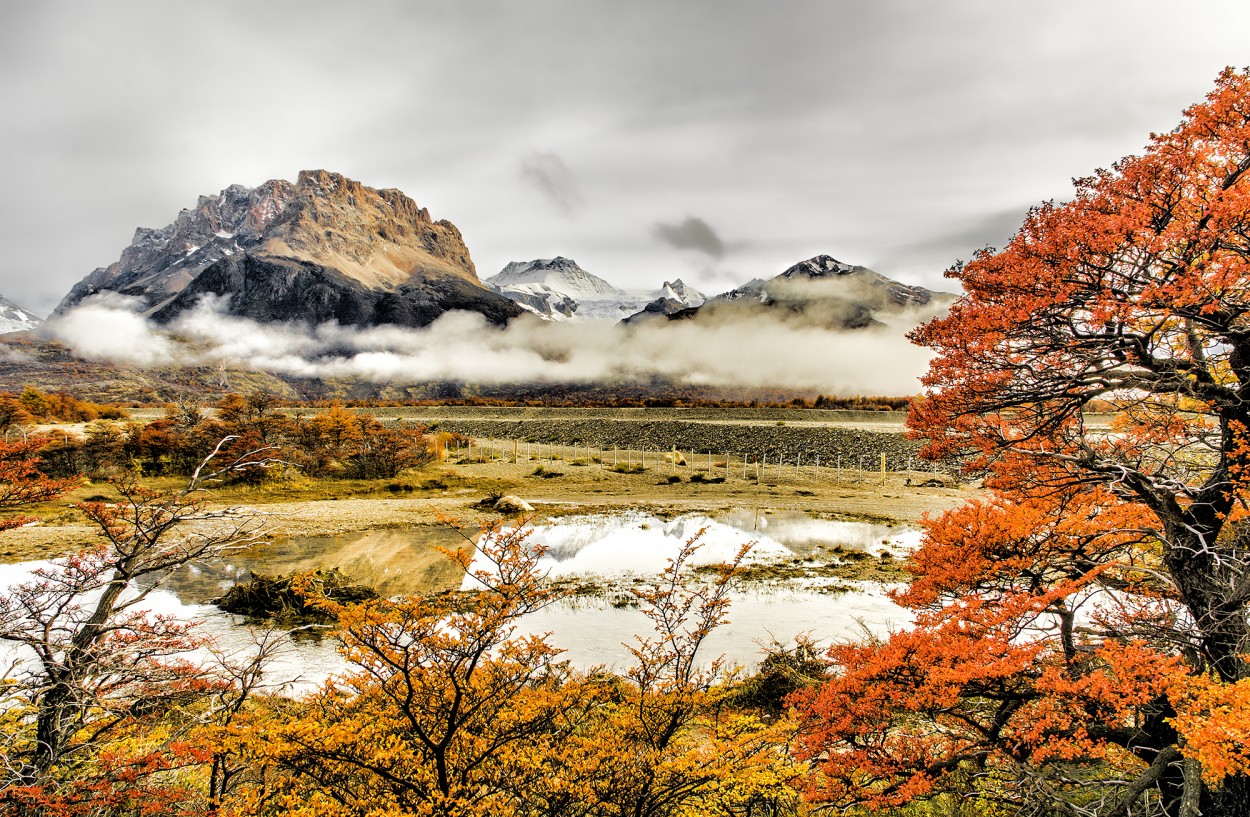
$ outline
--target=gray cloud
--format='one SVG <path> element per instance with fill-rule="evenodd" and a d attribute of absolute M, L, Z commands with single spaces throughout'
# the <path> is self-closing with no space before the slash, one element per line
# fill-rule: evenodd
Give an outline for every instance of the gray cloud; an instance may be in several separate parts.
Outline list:
<path fill-rule="evenodd" d="M 521 164 L 521 176 L 540 190 L 557 209 L 567 214 L 579 209 L 583 204 L 583 200 L 577 188 L 571 171 L 559 156 L 553 153 L 535 152 L 524 158 Z"/>
<path fill-rule="evenodd" d="M 732 245 L 733 268 L 744 278 L 766 277 L 821 251 L 927 286 L 978 243 L 942 240 L 1014 206 L 1069 195 L 1068 181 L 1141 149 L 1149 132 L 1170 130 L 1186 105 L 1201 99 L 1224 64 L 1244 64 L 1250 3 L 1210 0 L 1199 8 L 1156 0 L 1054 0 L 1044 11 L 1021 3 L 793 0 L 779 6 L 739 0 L 605 4 L 566 0 L 370 3 L 367 10 L 326 0 L 181 4 L 131 0 L 101 3 L 44 0 L 8 4 L 0 36 L 0 152 L 5 188 L 0 207 L 0 293 L 43 314 L 87 271 L 115 260 L 136 227 L 165 225 L 198 195 L 325 166 L 376 187 L 396 187 L 461 229 L 479 269 L 496 271 L 509 261 L 564 254 L 623 286 L 650 287 L 672 273 L 672 245 L 648 239 L 648 230 L 668 213 L 693 212 L 725 236 L 750 236 L 750 246 Z M 578 207 L 576 228 L 535 202 L 535 189 L 565 212 Z M 1141 48 L 1141 42 L 1168 42 L 1167 53 Z"/>
<path fill-rule="evenodd" d="M 949 258 L 948 267 L 956 260 L 970 260 L 977 250 L 987 247 L 1001 249 L 1007 244 L 1023 222 L 1029 206 L 1019 205 L 952 224 L 945 231 L 885 248 L 882 253 L 870 259 L 865 265 L 875 269 L 888 269 L 920 263 L 929 258 Z"/>
<path fill-rule="evenodd" d="M 421 330 L 390 326 L 361 329 L 330 324 L 319 326 L 261 324 L 219 313 L 209 299 L 165 330 L 145 321 L 124 298 L 96 296 L 44 326 L 43 334 L 64 343 L 80 357 L 145 366 L 226 364 L 297 377 L 353 377 L 375 382 L 407 383 L 444 380 L 477 383 L 574 383 L 666 380 L 697 385 L 793 388 L 831 394 L 909 395 L 919 391 L 919 378 L 930 356 L 903 338 L 904 327 L 842 332 L 787 321 L 784 314 L 760 313 L 746 330 L 740 320 L 658 321 L 632 328 L 607 321 L 548 323 L 525 315 L 498 331 L 476 313 L 451 311 Z"/>
<path fill-rule="evenodd" d="M 677 223 L 659 222 L 653 225 L 652 233 L 656 238 L 673 247 L 679 249 L 696 251 L 718 259 L 724 256 L 726 248 L 724 243 L 710 225 L 701 218 L 690 216 Z"/>

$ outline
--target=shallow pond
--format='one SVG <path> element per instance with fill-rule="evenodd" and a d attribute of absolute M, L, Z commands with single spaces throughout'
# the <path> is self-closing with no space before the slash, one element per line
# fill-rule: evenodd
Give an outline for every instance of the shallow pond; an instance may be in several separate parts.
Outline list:
<path fill-rule="evenodd" d="M 795 513 L 770 515 L 741 512 L 711 517 L 691 514 L 666 520 L 640 513 L 554 519 L 534 525 L 529 539 L 548 548 L 542 565 L 555 580 L 581 585 L 584 593 L 535 613 L 524 622 L 528 632 L 551 633 L 551 643 L 566 650 L 565 657 L 581 667 L 603 665 L 624 670 L 630 659 L 625 645 L 649 625 L 632 601 L 629 588 L 656 576 L 684 543 L 697 535 L 700 547 L 692 561 L 696 565 L 729 561 L 745 542 L 754 542 L 746 562 L 756 566 L 781 565 L 817 568 L 846 557 L 907 552 L 918 542 L 919 532 L 905 527 L 818 519 Z M 336 567 L 387 596 L 456 587 L 463 574 L 434 548 L 454 549 L 468 544 L 462 535 L 447 528 L 422 527 L 406 530 L 369 531 L 342 536 L 281 540 L 233 553 L 218 562 L 190 564 L 150 594 L 143 604 L 153 611 L 202 622 L 202 632 L 230 649 L 246 650 L 252 639 L 242 620 L 207 604 L 236 582 L 248 580 L 253 572 L 279 574 L 318 567 Z M 723 654 L 730 662 L 749 666 L 758 660 L 762 646 L 805 632 L 824 642 L 860 637 L 865 630 L 879 633 L 907 622 L 907 613 L 890 602 L 879 584 L 797 575 L 792 569 L 781 578 L 747 582 L 734 592 L 728 621 L 705 645 L 704 661 Z M 273 669 L 273 678 L 315 683 L 341 667 L 330 640 L 299 638 Z M 23 581 L 39 563 L 0 565 L 0 589 Z"/>

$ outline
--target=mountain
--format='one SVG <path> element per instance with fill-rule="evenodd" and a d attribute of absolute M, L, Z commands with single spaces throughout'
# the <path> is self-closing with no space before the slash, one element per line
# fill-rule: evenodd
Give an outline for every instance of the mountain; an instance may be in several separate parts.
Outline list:
<path fill-rule="evenodd" d="M 554 258 L 509 263 L 497 274 L 484 280 L 493 289 L 529 311 L 551 320 L 579 319 L 620 320 L 642 309 L 655 300 L 667 298 L 691 307 L 703 302 L 704 296 L 681 281 L 667 282 L 657 291 L 639 292 L 621 289 L 583 269 L 571 259 L 558 256 Z"/>
<path fill-rule="evenodd" d="M 552 259 L 539 259 L 527 262 L 513 262 L 506 265 L 498 274 L 486 279 L 486 283 L 498 288 L 533 286 L 559 292 L 579 300 L 605 300 L 627 295 L 625 291 L 618 289 L 605 280 L 584 270 L 573 260 L 558 256 Z"/>
<path fill-rule="evenodd" d="M 334 172 L 301 170 L 295 183 L 274 179 L 252 189 L 234 184 L 215 196 L 201 196 L 194 208 L 184 209 L 172 223 L 161 229 L 140 228 L 117 262 L 92 272 L 72 289 L 55 311 L 61 314 L 95 293 L 112 292 L 135 298 L 143 312 L 159 322 L 169 322 L 207 296 L 215 297 L 227 313 L 266 322 L 299 321 L 364 326 L 383 324 L 425 326 L 450 309 L 477 311 L 498 325 L 521 313 L 522 309 L 480 282 L 460 232 L 449 220 L 432 221 L 428 211 L 396 189 L 373 189 Z"/>
<path fill-rule="evenodd" d="M 629 314 L 646 301 L 643 297 L 619 288 L 583 269 L 571 259 L 558 256 L 554 258 L 509 263 L 497 274 L 484 280 L 497 292 L 514 301 L 523 308 L 549 320 L 582 319 L 619 319 Z"/>
<path fill-rule="evenodd" d="M 671 320 L 682 319 L 748 321 L 754 314 L 769 314 L 784 320 L 832 329 L 854 329 L 891 324 L 909 328 L 948 309 L 955 296 L 897 282 L 865 267 L 843 263 L 828 255 L 819 255 L 793 265 L 768 281 L 758 278 L 691 308 L 652 303 L 643 312 L 630 317 L 630 323 L 663 315 Z"/>
<path fill-rule="evenodd" d="M 0 296 L 0 334 L 30 330 L 36 328 L 42 324 L 43 320 L 26 310 L 18 306 L 3 296 Z"/>
<path fill-rule="evenodd" d="M 681 304 L 685 307 L 697 307 L 707 300 L 706 296 L 691 286 L 687 285 L 680 278 L 670 282 L 666 281 L 654 295 L 658 299 L 670 300 Z"/>
<path fill-rule="evenodd" d="M 706 297 L 696 290 L 678 279 L 672 282 L 665 282 L 659 290 L 653 293 L 656 297 L 644 306 L 642 310 L 623 319 L 621 323 L 632 324 L 658 317 L 665 317 L 675 320 L 691 317 L 697 313 L 699 306 L 706 302 Z"/>

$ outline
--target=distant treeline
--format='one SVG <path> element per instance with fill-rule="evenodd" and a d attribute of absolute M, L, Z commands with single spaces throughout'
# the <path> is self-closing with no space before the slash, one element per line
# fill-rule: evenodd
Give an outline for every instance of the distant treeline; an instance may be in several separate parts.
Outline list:
<path fill-rule="evenodd" d="M 361 408 L 401 406 L 535 407 L 575 408 L 794 408 L 866 411 L 906 411 L 914 397 L 864 396 L 860 395 L 843 397 L 826 395 L 778 397 L 723 398 L 683 395 L 640 396 L 553 392 L 542 396 L 522 397 L 468 396 L 428 399 L 391 400 L 377 399 L 361 399 L 341 401 L 288 402 L 289 405 L 327 406 L 338 404 Z"/>
<path fill-rule="evenodd" d="M 166 405 L 164 416 L 151 422 L 91 423 L 82 436 L 67 433 L 52 435 L 39 451 L 41 469 L 53 478 L 84 474 L 96 479 L 127 471 L 153 476 L 188 475 L 221 443 L 220 462 L 266 460 L 270 467 L 239 471 L 234 479 L 255 482 L 290 468 L 310 477 L 340 477 L 366 479 L 392 478 L 408 467 L 420 466 L 435 456 L 439 439 L 426 434 L 423 425 L 388 426 L 371 417 L 337 406 L 303 415 L 277 411 L 278 401 L 261 392 L 248 395 L 228 394 L 219 401 L 212 415 L 195 399 Z"/>
<path fill-rule="evenodd" d="M 66 422 L 70 423 L 89 422 L 99 419 L 125 419 L 128 415 L 123 408 L 114 404 L 102 404 L 80 399 L 66 393 L 45 393 L 32 386 L 28 386 L 19 394 L 0 392 L 0 433 L 14 426 L 21 426 L 39 423 Z"/>

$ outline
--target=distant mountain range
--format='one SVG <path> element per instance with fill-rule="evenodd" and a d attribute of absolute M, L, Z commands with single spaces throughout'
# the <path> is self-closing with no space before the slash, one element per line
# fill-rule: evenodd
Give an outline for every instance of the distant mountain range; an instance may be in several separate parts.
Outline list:
<path fill-rule="evenodd" d="M 514 301 L 527 310 L 550 320 L 578 319 L 625 319 L 659 301 L 681 308 L 697 307 L 706 300 L 705 296 L 679 279 L 671 282 L 665 281 L 659 290 L 641 292 L 619 289 L 605 280 L 586 271 L 571 259 L 558 257 L 525 262 L 510 262 L 500 273 L 484 280 L 496 291 Z"/>
<path fill-rule="evenodd" d="M 794 265 L 769 280 L 755 279 L 735 289 L 708 300 L 697 308 L 668 312 L 667 318 L 730 321 L 749 321 L 752 315 L 768 314 L 785 320 L 837 330 L 890 326 L 909 328 L 948 310 L 956 296 L 898 282 L 861 266 L 846 264 L 828 255 L 819 255 Z"/>
<path fill-rule="evenodd" d="M 91 298 L 111 295 L 158 324 L 170 323 L 208 297 L 215 309 L 264 324 L 424 327 L 454 309 L 475 312 L 500 327 L 528 313 L 552 322 L 608 322 L 625 325 L 634 338 L 672 321 L 687 321 L 716 330 L 729 323 L 748 344 L 754 328 L 784 326 L 849 331 L 877 328 L 902 343 L 902 332 L 948 309 L 955 296 L 897 282 L 866 268 L 821 255 L 800 262 L 768 279 L 759 278 L 710 298 L 678 278 L 651 290 L 622 290 L 565 257 L 511 262 L 495 275 L 480 281 L 460 231 L 449 221 L 436 220 L 399 190 L 371 188 L 332 172 L 301 171 L 295 183 L 274 179 L 254 188 L 235 185 L 199 200 L 160 229 L 139 228 L 116 262 L 92 271 L 65 296 L 50 320 L 54 322 Z M 56 322 L 47 334 L 30 337 L 0 354 L 0 384 L 52 366 L 73 382 L 84 372 L 39 337 L 59 337 Z M 0 298 L 0 332 L 19 332 L 39 327 L 38 317 Z M 111 359 L 94 348 L 93 321 L 76 322 L 71 347 L 99 366 Z M 122 391 L 162 391 L 166 387 L 139 375 L 104 366 L 94 377 L 130 382 Z M 540 343 L 524 352 L 531 356 L 559 355 Z M 171 374 L 161 383 L 181 383 L 183 375 Z M 193 377 L 213 378 L 211 369 Z"/>

